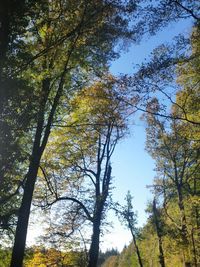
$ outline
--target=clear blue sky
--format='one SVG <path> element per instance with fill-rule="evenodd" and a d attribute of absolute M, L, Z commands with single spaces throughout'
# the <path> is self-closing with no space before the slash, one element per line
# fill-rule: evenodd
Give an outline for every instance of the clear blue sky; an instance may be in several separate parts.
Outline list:
<path fill-rule="evenodd" d="M 130 128 L 130 136 L 119 143 L 112 158 L 113 166 L 113 173 L 114 179 L 113 184 L 115 188 L 113 191 L 113 199 L 122 203 L 128 190 L 130 190 L 134 198 L 133 201 L 134 209 L 138 211 L 138 225 L 141 226 L 145 223 L 146 219 L 145 209 L 147 202 L 151 199 L 151 195 L 146 186 L 151 184 L 154 176 L 154 162 L 145 150 L 145 124 L 137 118 L 133 119 L 136 125 L 132 125 Z M 129 51 L 122 54 L 120 58 L 111 64 L 110 70 L 113 74 L 117 75 L 121 73 L 126 73 L 130 74 L 134 72 L 134 65 L 144 62 L 145 58 L 148 58 L 151 52 L 155 47 L 164 42 L 170 42 L 177 33 L 183 33 L 188 34 L 191 30 L 191 24 L 187 21 L 183 21 L 179 23 L 175 23 L 153 37 L 144 39 L 142 43 L 138 45 L 134 45 L 130 46 Z M 113 221 L 112 227 L 110 227 L 110 234 L 105 234 L 102 238 L 104 241 L 101 246 L 103 250 L 114 247 L 120 250 L 131 241 L 131 237 L 129 232 L 124 230 L 120 225 L 116 218 L 110 213 L 108 217 L 108 221 Z"/>

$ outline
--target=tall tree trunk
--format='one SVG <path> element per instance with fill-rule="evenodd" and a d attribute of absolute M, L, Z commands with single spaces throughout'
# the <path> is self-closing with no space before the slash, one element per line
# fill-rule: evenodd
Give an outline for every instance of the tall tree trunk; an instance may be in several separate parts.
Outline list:
<path fill-rule="evenodd" d="M 53 106 L 51 111 L 52 117 L 49 116 L 49 125 L 46 126 L 44 137 L 43 136 L 44 119 L 45 113 L 45 108 L 49 94 L 50 83 L 49 79 L 44 79 L 42 87 L 42 90 L 40 106 L 38 114 L 37 128 L 36 130 L 32 153 L 28 173 L 27 172 L 25 183 L 24 192 L 19 212 L 17 226 L 15 236 L 15 240 L 13 248 L 11 262 L 10 267 L 23 267 L 23 261 L 25 249 L 26 240 L 30 211 L 33 194 L 35 184 L 40 163 L 41 158 L 47 142 L 50 132 L 50 127 L 56 107 L 58 103 L 59 98 L 55 100 L 57 100 L 55 106 Z M 46 142 L 43 143 L 45 137 Z"/>
<path fill-rule="evenodd" d="M 165 267 L 165 264 L 164 255 L 162 241 L 162 233 L 161 233 L 162 231 L 159 224 L 158 211 L 157 212 L 156 202 L 154 198 L 153 203 L 153 213 L 156 230 L 156 233 L 158 238 L 159 248 L 159 260 L 161 267 Z"/>
<path fill-rule="evenodd" d="M 55 95 L 51 109 L 48 116 L 47 123 L 44 130 L 44 126 L 45 110 L 50 91 L 50 80 L 47 78 L 43 80 L 41 99 L 40 106 L 38 114 L 37 128 L 32 152 L 31 161 L 29 166 L 29 170 L 27 174 L 22 202 L 19 213 L 16 232 L 15 236 L 15 240 L 13 249 L 11 263 L 10 267 L 22 267 L 27 233 L 30 210 L 34 188 L 40 163 L 41 158 L 46 146 L 49 137 L 54 116 L 59 103 L 59 101 L 62 95 L 65 76 L 67 69 L 68 60 L 67 60 L 62 73 L 56 95 Z"/>
<path fill-rule="evenodd" d="M 99 251 L 100 233 L 101 222 L 103 211 L 108 194 L 109 186 L 111 178 L 111 173 L 112 169 L 109 163 L 109 156 L 107 159 L 107 163 L 105 172 L 102 185 L 102 194 L 100 191 L 100 185 L 101 165 L 101 161 L 98 156 L 98 163 L 97 170 L 95 191 L 96 195 L 96 200 L 93 221 L 93 227 L 92 240 L 91 245 L 89 251 L 89 258 L 87 267 L 96 267 L 98 262 Z M 100 145 L 99 148 L 100 150 Z"/>
<path fill-rule="evenodd" d="M 136 253 L 138 258 L 138 262 L 140 267 L 143 267 L 142 259 L 140 253 L 139 248 L 138 248 L 135 235 L 131 226 L 128 227 L 130 228 L 133 239 L 133 242 L 136 249 Z"/>
<path fill-rule="evenodd" d="M 93 227 L 92 240 L 89 252 L 89 258 L 88 267 L 96 267 L 97 265 L 99 253 L 99 249 L 100 233 L 101 213 L 96 216 L 96 218 L 93 223 Z"/>
<path fill-rule="evenodd" d="M 178 204 L 181 216 L 181 232 L 182 240 L 185 247 L 186 245 L 186 253 L 184 253 L 185 255 L 185 267 L 189 267 L 193 266 L 191 264 L 189 249 L 189 243 L 187 227 L 187 223 L 185 213 L 185 209 L 183 200 L 182 191 L 182 185 L 179 184 L 177 187 L 178 197 Z"/>
<path fill-rule="evenodd" d="M 11 267 L 21 267 L 23 266 L 23 262 L 25 247 L 27 232 L 29 218 L 32 199 L 35 184 L 41 155 L 37 156 L 33 155 L 34 157 L 30 166 L 27 176 L 26 185 L 25 183 L 24 193 L 21 206 L 19 212 L 19 214 L 17 226 L 15 237 L 15 241 L 13 249 L 12 257 L 11 262 Z"/>
<path fill-rule="evenodd" d="M 133 235 L 133 239 L 134 245 L 136 249 L 136 253 L 138 258 L 138 262 L 140 267 L 143 267 L 143 265 L 140 253 L 139 248 L 138 248 L 136 240 L 135 235 Z"/>
<path fill-rule="evenodd" d="M 159 244 L 159 252 L 160 256 L 159 254 L 159 260 L 161 267 L 165 267 L 164 252 L 163 251 L 162 238 L 160 237 L 158 238 Z"/>

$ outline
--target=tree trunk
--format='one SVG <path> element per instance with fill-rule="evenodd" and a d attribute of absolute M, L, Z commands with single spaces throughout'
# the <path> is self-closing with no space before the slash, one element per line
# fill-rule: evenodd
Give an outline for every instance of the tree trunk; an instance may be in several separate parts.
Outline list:
<path fill-rule="evenodd" d="M 177 186 L 178 196 L 178 204 L 181 216 L 181 232 L 182 240 L 185 247 L 186 245 L 186 254 L 184 251 L 185 257 L 185 267 L 192 267 L 191 262 L 189 254 L 189 243 L 187 227 L 187 223 L 185 213 L 185 209 L 183 201 L 182 190 L 182 186 L 180 185 Z"/>
<path fill-rule="evenodd" d="M 89 251 L 89 258 L 87 267 L 96 267 L 98 262 L 99 250 L 100 234 L 100 230 L 101 222 L 103 211 L 108 194 L 109 186 L 111 178 L 111 172 L 112 168 L 111 168 L 110 164 L 106 165 L 106 169 L 105 174 L 102 185 L 102 193 L 100 193 L 100 185 L 101 165 L 101 161 L 99 160 L 98 162 L 96 180 L 96 184 L 95 188 L 96 194 L 96 199 L 94 212 L 92 240 L 91 245 Z M 109 163 L 109 158 L 107 158 L 107 159 Z"/>
<path fill-rule="evenodd" d="M 39 166 L 41 155 L 35 155 L 31 163 L 28 171 L 24 190 L 24 194 L 22 199 L 22 203 L 19 212 L 17 227 L 15 236 L 15 240 L 12 255 L 11 263 L 10 267 L 22 267 L 23 265 L 23 260 L 24 256 L 26 239 L 27 233 L 30 210 L 32 199 L 35 184 Z"/>
<path fill-rule="evenodd" d="M 156 233 L 158 238 L 159 248 L 159 260 L 161 267 L 165 267 L 165 264 L 164 255 L 162 241 L 162 235 L 159 223 L 158 213 L 156 205 L 156 202 L 154 198 L 153 205 L 153 213 L 156 230 Z"/>
<path fill-rule="evenodd" d="M 143 265 L 140 253 L 139 249 L 137 245 L 136 238 L 133 232 L 132 228 L 131 227 L 131 232 L 133 239 L 134 245 L 136 249 L 136 253 L 138 258 L 138 262 L 140 267 L 143 267 Z"/>
<path fill-rule="evenodd" d="M 101 216 L 99 213 L 93 223 L 93 229 L 92 240 L 89 252 L 89 258 L 88 267 L 96 267 L 97 265 L 99 253 L 99 249 L 100 233 L 100 228 Z"/>
<path fill-rule="evenodd" d="M 159 252 L 160 256 L 159 254 L 159 260 L 161 267 L 165 267 L 164 252 L 163 253 L 162 239 L 161 237 L 158 238 L 159 242 Z"/>
<path fill-rule="evenodd" d="M 40 104 L 38 115 L 37 128 L 34 141 L 31 158 L 28 172 L 26 176 L 24 191 L 22 201 L 19 212 L 17 226 L 15 236 L 15 240 L 13 248 L 12 255 L 11 263 L 10 267 L 23 267 L 23 260 L 25 249 L 26 240 L 30 211 L 33 194 L 34 188 L 41 159 L 45 146 L 41 147 L 42 134 L 43 130 L 45 110 L 45 106 L 48 98 L 49 93 L 49 89 L 50 83 L 48 78 L 43 81 L 43 92 Z M 50 133 L 49 130 L 46 136 L 47 141 Z"/>

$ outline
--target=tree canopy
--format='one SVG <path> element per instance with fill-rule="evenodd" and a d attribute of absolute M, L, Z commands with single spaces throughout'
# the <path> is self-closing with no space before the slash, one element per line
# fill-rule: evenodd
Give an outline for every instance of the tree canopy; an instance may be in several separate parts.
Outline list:
<path fill-rule="evenodd" d="M 106 218 L 109 210 L 113 209 L 117 210 L 118 216 L 129 228 L 133 243 L 120 254 L 112 252 L 110 258 L 105 257 L 101 266 L 182 266 L 199 266 L 199 194 L 200 190 L 199 167 L 200 100 L 199 95 L 200 3 L 196 0 L 159 0 L 153 1 L 135 0 L 83 0 L 76 2 L 72 0 L 12 1 L 2 0 L 0 4 L 0 230 L 2 237 L 0 243 L 0 265 L 13 267 L 32 266 L 82 266 L 95 267 L 100 264 L 99 249 L 101 238 L 106 229 Z M 136 112 L 141 113 L 146 126 L 146 149 L 155 162 L 156 175 L 152 185 L 153 200 L 148 205 L 149 218 L 145 226 L 139 231 L 136 226 L 136 217 L 130 192 L 126 197 L 126 205 L 115 206 L 112 199 L 112 189 L 114 185 L 112 170 L 112 156 L 119 141 L 127 135 L 130 122 Z M 115 77 L 110 73 L 110 63 L 120 56 L 121 50 L 133 44 L 140 44 L 144 39 L 156 34 L 171 24 L 183 20 L 189 21 L 192 25 L 191 34 L 187 36 L 183 34 L 176 36 L 172 42 L 155 48 L 149 59 L 139 65 L 133 75 L 119 75 Z M 46 233 L 43 237 L 43 244 L 26 250 L 26 239 L 29 223 L 29 216 L 35 213 L 46 220 Z"/>

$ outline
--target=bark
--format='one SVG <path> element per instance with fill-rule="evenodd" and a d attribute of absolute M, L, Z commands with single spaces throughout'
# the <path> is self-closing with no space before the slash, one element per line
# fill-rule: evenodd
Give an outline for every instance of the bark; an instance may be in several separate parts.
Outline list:
<path fill-rule="evenodd" d="M 18 220 L 15 238 L 15 242 L 14 244 L 11 263 L 10 267 L 22 267 L 23 265 L 23 260 L 25 248 L 28 224 L 33 193 L 38 170 L 39 166 L 40 158 L 41 154 L 40 156 L 35 157 L 31 164 L 27 175 L 27 179 L 24 190 L 24 193 L 21 206 L 19 212 Z"/>
<path fill-rule="evenodd" d="M 11 263 L 10 267 L 23 267 L 23 261 L 28 225 L 29 218 L 32 199 L 35 183 L 37 178 L 37 174 L 40 164 L 40 160 L 47 144 L 50 133 L 54 115 L 58 106 L 63 90 L 64 81 L 67 70 L 68 59 L 65 65 L 63 72 L 61 76 L 60 81 L 54 101 L 48 116 L 47 124 L 43 133 L 44 126 L 45 110 L 50 91 L 50 82 L 48 78 L 43 80 L 40 108 L 39 107 L 38 117 L 37 128 L 34 142 L 29 170 L 26 177 L 26 180 L 22 202 L 19 213 L 16 232 L 15 236 L 15 240 L 13 249 Z"/>
<path fill-rule="evenodd" d="M 188 244 L 189 243 L 188 238 L 187 229 L 187 225 L 185 213 L 185 209 L 184 206 L 182 193 L 181 186 L 178 186 L 178 204 L 181 216 L 181 224 L 182 232 L 181 230 L 182 238 L 183 242 L 186 244 Z"/>
<path fill-rule="evenodd" d="M 45 108 L 49 94 L 50 83 L 48 79 L 43 80 L 43 85 L 42 92 L 40 106 L 38 114 L 37 128 L 34 141 L 31 158 L 28 172 L 26 178 L 23 197 L 19 212 L 17 225 L 14 244 L 12 254 L 11 262 L 10 267 L 23 267 L 23 261 L 25 249 L 26 240 L 30 211 L 33 194 L 35 184 L 40 163 L 40 160 L 42 156 L 45 146 L 42 147 L 41 143 L 42 139 L 43 128 L 44 124 Z M 49 137 L 50 132 L 48 132 Z M 47 132 L 47 127 L 46 130 Z"/>
<path fill-rule="evenodd" d="M 43 118 L 39 118 L 38 123 L 33 149 L 31 157 L 31 160 L 28 172 L 26 176 L 26 180 L 24 190 L 24 192 L 21 205 L 19 212 L 17 226 L 16 230 L 15 239 L 12 255 L 11 263 L 10 267 L 22 267 L 23 265 L 23 260 L 25 248 L 26 239 L 31 205 L 33 193 L 35 184 L 40 163 L 40 160 L 43 152 L 40 148 L 41 137 L 42 135 Z"/>
<path fill-rule="evenodd" d="M 143 265 L 140 253 L 139 249 L 137 245 L 136 239 L 134 234 L 132 234 L 133 238 L 134 245 L 136 249 L 136 253 L 138 258 L 138 262 L 140 267 L 143 267 Z"/>
<path fill-rule="evenodd" d="M 133 242 L 136 249 L 136 253 L 138 258 L 138 262 L 140 267 L 143 267 L 143 265 L 139 249 L 137 245 L 136 238 L 132 228 L 130 224 L 129 227 L 130 228 L 133 239 Z"/>
<path fill-rule="evenodd" d="M 91 245 L 89 251 L 89 259 L 87 267 L 96 267 L 98 262 L 99 251 L 100 233 L 101 222 L 103 211 L 108 194 L 109 186 L 111 178 L 111 173 L 112 169 L 109 163 L 110 157 L 108 152 L 107 155 L 107 159 L 105 171 L 103 180 L 102 185 L 102 191 L 101 193 L 100 186 L 101 164 L 102 162 L 100 154 L 101 142 L 99 138 L 98 164 L 97 168 L 96 183 L 95 187 L 96 199 L 95 208 L 93 220 L 92 221 L 93 225 L 93 229 Z M 110 141 L 110 131 L 107 138 L 107 140 L 108 144 L 107 144 L 103 147 L 106 148 Z M 103 151 L 102 155 L 105 155 L 105 148 Z"/>
<path fill-rule="evenodd" d="M 162 229 L 160 228 L 158 215 L 156 205 L 155 199 L 154 198 L 153 205 L 153 211 L 154 221 L 156 229 L 156 233 L 158 238 L 159 248 L 159 260 L 161 267 L 165 267 L 164 253 L 163 249 L 162 238 L 162 232 L 161 234 Z"/>
<path fill-rule="evenodd" d="M 189 258 L 189 242 L 188 238 L 187 223 L 185 213 L 185 209 L 183 200 L 182 191 L 182 185 L 179 184 L 177 187 L 178 197 L 178 204 L 181 216 L 181 234 L 183 243 L 186 247 L 186 253 L 184 253 L 186 257 L 185 262 L 185 267 L 190 267 L 192 266 L 191 262 Z"/>
<path fill-rule="evenodd" d="M 89 252 L 89 258 L 88 267 L 96 267 L 97 265 L 99 253 L 99 249 L 100 233 L 101 215 L 102 214 L 98 214 L 96 218 L 93 223 L 93 229 L 92 240 Z"/>

